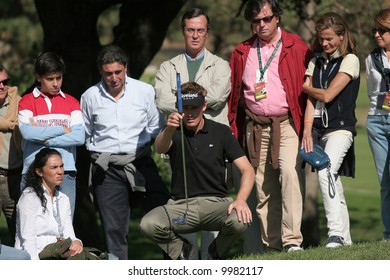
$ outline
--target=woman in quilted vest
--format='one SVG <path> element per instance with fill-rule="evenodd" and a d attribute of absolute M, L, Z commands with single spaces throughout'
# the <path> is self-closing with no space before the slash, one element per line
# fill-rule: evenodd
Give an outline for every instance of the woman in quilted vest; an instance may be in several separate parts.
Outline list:
<path fill-rule="evenodd" d="M 327 248 L 333 248 L 352 244 L 350 232 L 350 224 L 348 210 L 340 175 L 344 175 L 354 177 L 354 137 L 356 133 L 356 123 L 355 110 L 360 81 L 360 67 L 358 58 L 355 54 L 355 40 L 346 23 L 340 15 L 331 12 L 322 15 L 316 22 L 316 38 L 312 46 L 315 56 L 311 61 L 306 72 L 307 77 L 302 90 L 308 95 L 304 121 L 304 130 L 302 144 L 306 152 L 313 151 L 313 144 L 318 144 L 323 147 L 330 159 L 330 169 L 323 169 L 318 171 L 318 176 L 320 191 L 322 195 L 327 223 L 328 233 Z"/>

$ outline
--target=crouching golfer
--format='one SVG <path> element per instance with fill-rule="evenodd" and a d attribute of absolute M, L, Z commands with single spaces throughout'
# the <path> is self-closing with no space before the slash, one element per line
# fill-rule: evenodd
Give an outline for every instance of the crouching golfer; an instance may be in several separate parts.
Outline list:
<path fill-rule="evenodd" d="M 212 259 L 224 259 L 235 242 L 249 226 L 252 220 L 252 214 L 246 202 L 254 183 L 254 171 L 243 151 L 229 127 L 207 119 L 202 115 L 207 106 L 205 99 L 207 92 L 203 87 L 194 82 L 186 82 L 181 87 L 181 91 L 178 95 L 179 112 L 181 112 L 181 100 L 183 109 L 183 114 L 176 112 L 169 115 L 166 128 L 158 135 L 155 141 L 155 148 L 158 153 L 165 153 L 169 155 L 172 171 L 171 198 L 166 205 L 155 208 L 143 217 L 140 224 L 140 229 L 145 236 L 158 244 L 170 259 L 190 259 L 193 252 L 193 246 L 179 234 L 196 232 L 200 230 L 219 231 L 217 238 L 209 245 L 209 253 Z M 225 179 L 225 166 L 226 160 L 234 163 L 242 173 L 240 189 L 234 201 L 229 197 Z M 179 124 L 183 124 L 183 132 Z"/>

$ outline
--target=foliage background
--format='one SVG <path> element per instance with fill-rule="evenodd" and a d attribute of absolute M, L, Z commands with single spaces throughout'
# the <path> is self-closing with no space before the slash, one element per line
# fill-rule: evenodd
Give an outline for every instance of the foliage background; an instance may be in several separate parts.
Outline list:
<path fill-rule="evenodd" d="M 14 84 L 19 86 L 21 92 L 27 91 L 34 81 L 33 66 L 34 60 L 43 50 L 43 33 L 33 0 L 3 0 L 0 9 L 0 62 L 8 69 L 12 76 Z M 200 7 L 205 9 L 208 13 L 212 23 L 212 27 L 208 43 L 208 48 L 224 58 L 229 59 L 231 52 L 236 45 L 250 34 L 249 24 L 243 18 L 242 14 L 237 16 L 241 4 L 241 0 L 188 0 L 179 14 L 173 21 L 167 35 L 163 47 L 151 63 L 152 69 L 158 66 L 160 62 L 182 47 L 182 37 L 180 29 L 180 17 L 183 11 L 191 7 Z M 296 33 L 301 29 L 303 17 L 314 21 L 318 15 L 325 12 L 332 11 L 339 13 L 345 18 L 356 37 L 358 43 L 359 57 L 363 63 L 364 58 L 375 45 L 371 33 L 373 15 L 381 8 L 390 6 L 390 0 L 381 1 L 371 0 L 347 0 L 343 1 L 327 0 L 280 0 L 284 11 L 281 23 L 286 30 Z M 113 41 L 113 35 L 112 28 L 118 24 L 118 15 L 119 5 L 115 5 L 101 14 L 96 27 L 100 37 L 100 42 L 103 46 Z M 304 7 L 309 2 L 315 2 L 314 15 L 310 17 Z"/>

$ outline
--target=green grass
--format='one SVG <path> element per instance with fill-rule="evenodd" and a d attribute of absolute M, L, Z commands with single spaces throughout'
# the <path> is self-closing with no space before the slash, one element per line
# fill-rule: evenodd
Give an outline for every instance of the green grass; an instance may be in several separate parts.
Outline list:
<path fill-rule="evenodd" d="M 364 242 L 348 246 L 331 249 L 323 247 L 305 249 L 304 251 L 300 251 L 289 253 L 284 252 L 280 253 L 273 253 L 258 255 L 244 256 L 240 256 L 235 259 L 244 260 L 390 260 L 390 241 L 372 241 L 370 242 Z"/>

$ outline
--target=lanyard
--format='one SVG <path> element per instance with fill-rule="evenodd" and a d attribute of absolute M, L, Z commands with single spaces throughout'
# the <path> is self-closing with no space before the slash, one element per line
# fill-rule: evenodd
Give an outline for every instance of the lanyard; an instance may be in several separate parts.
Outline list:
<path fill-rule="evenodd" d="M 384 77 L 386 91 L 389 91 L 390 89 L 390 71 L 389 69 L 384 67 L 383 58 L 381 53 L 379 56 L 380 62 L 381 72 L 383 79 Z"/>
<path fill-rule="evenodd" d="M 60 215 L 59 204 L 58 193 L 56 190 L 56 214 L 54 216 L 58 226 L 59 236 L 57 239 L 59 240 L 63 240 L 64 238 L 64 232 L 63 234 L 64 226 L 62 224 Z"/>
<path fill-rule="evenodd" d="M 282 39 L 279 39 L 279 40 L 271 55 L 266 64 L 264 68 L 263 67 L 261 55 L 260 48 L 260 42 L 259 44 L 260 39 L 258 39 L 257 44 L 257 52 L 259 63 L 259 70 L 261 74 L 260 80 L 263 79 L 264 75 L 268 68 L 278 49 L 282 41 Z"/>
<path fill-rule="evenodd" d="M 322 89 L 327 89 L 328 85 L 329 79 L 328 79 L 331 74 L 335 68 L 338 63 L 334 63 L 332 67 L 328 74 L 328 77 L 326 79 L 324 85 L 323 82 L 322 77 L 323 71 L 323 67 L 320 68 L 319 78 L 320 80 L 320 85 Z"/>
<path fill-rule="evenodd" d="M 382 54 L 380 53 L 379 57 L 381 70 L 381 74 L 384 76 L 386 76 L 385 69 L 383 61 Z"/>

